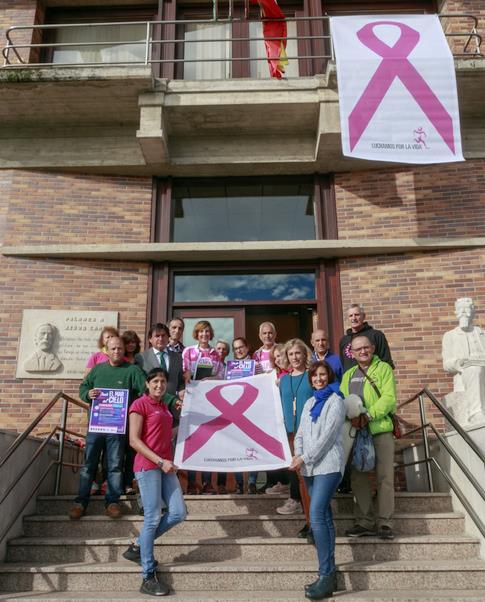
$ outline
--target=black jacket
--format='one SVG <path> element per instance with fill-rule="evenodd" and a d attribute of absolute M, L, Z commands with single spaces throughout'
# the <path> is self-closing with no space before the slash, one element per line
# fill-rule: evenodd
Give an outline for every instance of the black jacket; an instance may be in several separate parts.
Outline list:
<path fill-rule="evenodd" d="M 387 340 L 383 332 L 375 329 L 366 322 L 365 321 L 363 327 L 359 332 L 355 333 L 349 328 L 341 339 L 339 344 L 340 356 L 343 366 L 344 372 L 353 366 L 357 363 L 350 355 L 350 348 L 352 339 L 358 336 L 367 336 L 375 347 L 375 354 L 383 361 L 387 362 L 393 369 L 395 368 Z"/>

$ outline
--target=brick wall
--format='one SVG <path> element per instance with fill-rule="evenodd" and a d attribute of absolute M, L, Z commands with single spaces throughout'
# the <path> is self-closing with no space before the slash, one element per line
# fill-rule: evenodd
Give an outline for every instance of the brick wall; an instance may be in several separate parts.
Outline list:
<path fill-rule="evenodd" d="M 337 206 L 339 238 L 347 239 L 358 238 L 471 237 L 484 235 L 485 213 L 485 160 L 477 160 L 445 165 L 388 169 L 349 173 L 340 173 L 335 176 L 335 189 Z"/>
<path fill-rule="evenodd" d="M 0 257 L 0 287 L 2 291 L 2 304 L 0 318 L 3 327 L 0 336 L 0 381 L 2 385 L 2 427 L 22 430 L 57 391 L 61 390 L 78 397 L 78 381 L 15 379 L 17 350 L 20 334 L 23 309 L 77 309 L 82 310 L 119 311 L 119 329 L 134 329 L 144 339 L 148 282 L 148 265 L 140 263 L 76 260 L 40 260 Z M 0 171 L 0 222 L 6 214 L 4 244 L 103 243 L 148 242 L 150 238 L 151 196 L 151 179 L 43 173 L 28 171 L 6 171 Z"/>
<path fill-rule="evenodd" d="M 439 397 L 453 390 L 452 377 L 444 373 L 442 368 L 441 345 L 443 333 L 457 326 L 454 310 L 454 303 L 457 297 L 469 296 L 473 298 L 478 311 L 476 323 L 485 328 L 485 255 L 482 249 L 470 251 L 434 252 L 340 259 L 340 272 L 343 308 L 358 301 L 364 305 L 369 323 L 375 327 L 384 331 L 389 341 L 395 363 L 400 403 L 412 396 L 426 384 Z M 418 417 L 417 405 L 410 405 L 404 410 L 403 418 L 416 425 Z M 440 414 L 430 408 L 430 414 L 437 420 Z"/>
<path fill-rule="evenodd" d="M 478 20 L 477 32 L 485 37 L 485 5 L 483 0 L 444 0 L 439 7 L 442 14 L 470 14 L 476 16 Z M 473 25 L 472 20 L 464 17 L 456 18 L 442 19 L 442 25 L 446 33 L 469 33 Z M 463 52 L 464 46 L 468 40 L 467 36 L 462 37 L 449 38 L 453 52 Z M 475 43 L 473 39 L 470 43 L 470 49 L 475 49 Z M 482 45 L 482 54 L 484 53 L 484 49 Z"/>
<path fill-rule="evenodd" d="M 60 174 L 25 171 L 12 172 L 0 170 L 0 189 L 4 180 L 8 183 L 8 229 L 4 241 L 5 245 L 72 243 L 117 243 L 150 242 L 151 196 L 151 178 Z"/>
<path fill-rule="evenodd" d="M 21 431 L 59 390 L 78 397 L 79 381 L 68 380 L 15 379 L 17 350 L 21 327 L 23 309 L 71 309 L 119 312 L 119 326 L 121 330 L 133 329 L 143 337 L 145 330 L 148 265 L 139 263 L 73 260 L 39 260 L 2 257 L 0 261 L 0 287 L 2 291 L 2 306 L 0 312 L 1 331 L 0 336 L 0 376 L 2 400 L 1 428 L 10 428 Z M 42 430 L 51 430 L 46 427 L 56 421 L 52 419 L 42 423 Z"/>
<path fill-rule="evenodd" d="M 36 0 L 0 0 L 0 47 L 3 48 L 7 42 L 5 35 L 6 30 L 12 26 L 21 26 L 32 25 L 38 23 L 42 20 L 42 8 L 37 9 L 37 4 Z M 14 33 L 11 40 L 16 44 L 27 44 L 31 43 L 32 35 L 32 30 L 25 30 L 25 31 Z M 18 50 L 24 60 L 29 56 L 29 49 Z M 17 63 L 17 60 L 12 53 L 10 59 L 12 63 Z"/>

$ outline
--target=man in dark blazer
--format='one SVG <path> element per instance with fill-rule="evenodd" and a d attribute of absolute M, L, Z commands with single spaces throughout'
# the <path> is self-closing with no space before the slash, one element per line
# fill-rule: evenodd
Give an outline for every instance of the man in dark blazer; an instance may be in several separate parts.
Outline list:
<path fill-rule="evenodd" d="M 180 353 L 173 352 L 166 349 L 169 341 L 169 329 L 165 324 L 157 323 L 150 327 L 148 335 L 150 347 L 143 352 L 136 355 L 135 359 L 135 363 L 139 366 L 147 373 L 154 368 L 162 368 L 166 369 L 169 375 L 167 386 L 167 392 L 178 396 L 185 388 L 185 384 L 183 376 L 183 371 L 182 358 Z"/>

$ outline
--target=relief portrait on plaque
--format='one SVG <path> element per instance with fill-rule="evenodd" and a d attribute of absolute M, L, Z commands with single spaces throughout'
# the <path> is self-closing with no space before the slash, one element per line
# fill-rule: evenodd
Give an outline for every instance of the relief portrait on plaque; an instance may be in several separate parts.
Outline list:
<path fill-rule="evenodd" d="M 58 333 L 57 329 L 51 323 L 43 323 L 38 326 L 35 332 L 34 339 L 34 344 L 36 349 L 34 353 L 24 364 L 24 369 L 29 372 L 53 372 L 62 367 L 62 363 L 57 356 L 53 349 Z"/>
<path fill-rule="evenodd" d="M 85 373 L 87 360 L 93 352 L 97 350 L 99 336 L 105 326 L 118 327 L 118 312 L 108 311 L 97 311 L 80 309 L 76 310 L 24 309 L 22 313 L 22 322 L 17 355 L 16 378 L 29 379 L 82 379 Z"/>

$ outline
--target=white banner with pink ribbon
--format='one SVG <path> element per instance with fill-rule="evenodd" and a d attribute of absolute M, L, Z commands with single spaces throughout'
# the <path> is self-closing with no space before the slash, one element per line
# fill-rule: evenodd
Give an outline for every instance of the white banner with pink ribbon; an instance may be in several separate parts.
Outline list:
<path fill-rule="evenodd" d="M 352 157 L 374 160 L 421 164 L 462 161 L 462 154 L 458 103 L 454 61 L 437 15 L 331 17 L 331 33 L 336 56 L 343 154 Z"/>
<path fill-rule="evenodd" d="M 253 376 L 232 381 L 208 380 L 192 382 L 187 386 L 178 433 L 174 462 L 180 468 L 205 471 L 228 472 L 270 470 L 290 466 L 291 456 L 284 421 L 280 397 L 273 373 Z"/>

